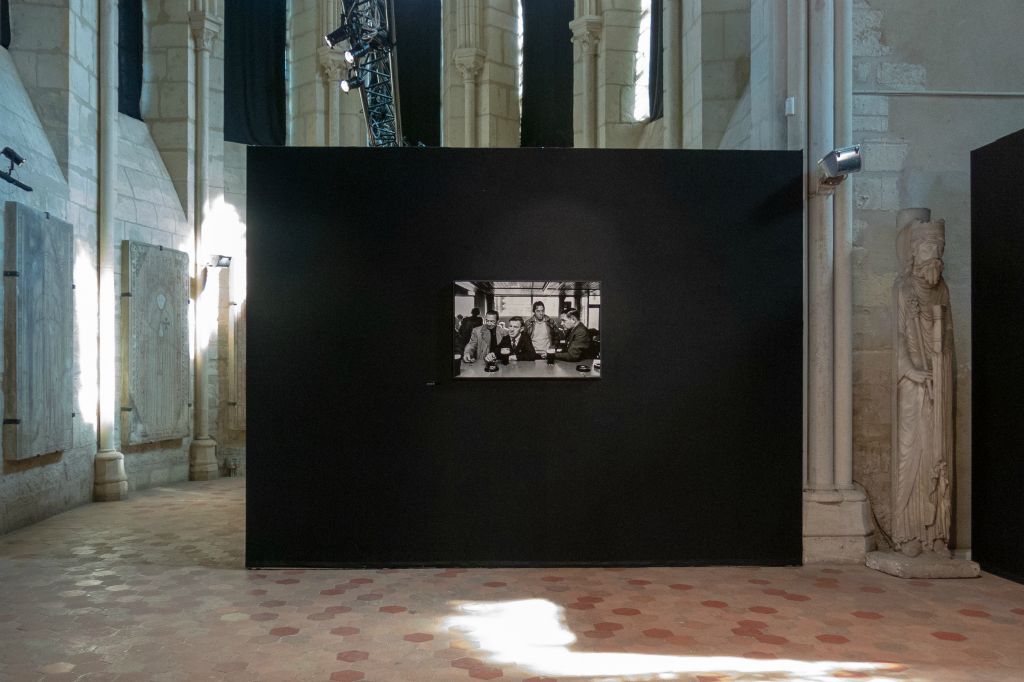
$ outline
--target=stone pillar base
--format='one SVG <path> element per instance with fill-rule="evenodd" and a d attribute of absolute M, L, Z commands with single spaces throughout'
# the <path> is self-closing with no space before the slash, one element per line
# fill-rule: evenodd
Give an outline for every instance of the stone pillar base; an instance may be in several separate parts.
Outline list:
<path fill-rule="evenodd" d="M 871 522 L 869 502 L 863 492 L 857 489 L 837 491 L 804 491 L 803 504 L 803 560 L 804 564 L 817 563 L 833 563 L 864 564 L 867 553 L 874 549 L 874 532 Z"/>
<path fill-rule="evenodd" d="M 968 560 L 926 552 L 912 558 L 897 552 L 874 551 L 867 554 L 866 565 L 870 568 L 901 578 L 935 579 L 950 578 L 980 578 L 980 567 L 978 563 Z"/>
<path fill-rule="evenodd" d="M 216 479 L 220 477 L 218 462 L 216 456 L 216 441 L 211 438 L 202 438 L 204 439 L 193 440 L 190 447 L 190 470 L 189 479 L 194 481 Z"/>
<path fill-rule="evenodd" d="M 98 452 L 94 461 L 94 489 L 93 498 L 95 502 L 118 501 L 128 498 L 128 487 L 127 478 L 124 466 L 124 453 L 112 450 Z"/>

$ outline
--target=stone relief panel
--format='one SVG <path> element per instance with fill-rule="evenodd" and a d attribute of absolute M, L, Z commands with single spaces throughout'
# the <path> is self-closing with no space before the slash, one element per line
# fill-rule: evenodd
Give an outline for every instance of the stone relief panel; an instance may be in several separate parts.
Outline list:
<path fill-rule="evenodd" d="M 122 244 L 122 289 L 121 300 L 122 354 L 121 441 L 127 444 L 139 444 L 182 438 L 190 435 L 188 320 L 189 285 L 187 253 L 126 239 Z"/>
<path fill-rule="evenodd" d="M 5 460 L 20 460 L 71 448 L 74 410 L 73 347 L 73 229 L 70 224 L 15 202 L 6 202 L 4 213 L 3 295 L 4 305 L 4 399 L 3 450 Z"/>
<path fill-rule="evenodd" d="M 230 347 L 229 387 L 230 427 L 236 430 L 246 430 L 246 301 L 238 303 L 233 301 L 230 305 L 229 332 L 230 337 L 229 341 Z"/>

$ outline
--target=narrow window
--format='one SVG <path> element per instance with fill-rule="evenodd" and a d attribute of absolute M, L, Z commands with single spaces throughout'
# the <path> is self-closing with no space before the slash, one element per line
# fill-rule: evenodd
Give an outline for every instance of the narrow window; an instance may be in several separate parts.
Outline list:
<path fill-rule="evenodd" d="M 9 48 L 11 40 L 10 11 L 9 4 L 9 0 L 0 0 L 0 47 L 5 49 Z"/>
<path fill-rule="evenodd" d="M 569 0 L 522 0 L 522 66 L 521 147 L 573 147 L 572 107 L 573 103 L 573 51 L 569 23 L 573 17 L 573 2 Z"/>
<path fill-rule="evenodd" d="M 225 0 L 224 7 L 224 140 L 253 145 L 280 146 L 286 143 L 286 125 L 285 63 L 286 57 L 286 0 Z"/>
<path fill-rule="evenodd" d="M 439 146 L 441 122 L 440 71 L 437 65 L 441 62 L 441 5 L 439 0 L 416 2 L 400 0 L 394 3 L 394 28 L 398 66 L 399 102 L 403 137 L 409 145 Z"/>
<path fill-rule="evenodd" d="M 651 0 L 649 72 L 648 81 L 649 115 L 650 120 L 656 120 L 663 117 L 663 62 L 664 58 L 663 45 L 663 0 Z"/>
<path fill-rule="evenodd" d="M 118 0 L 119 25 L 118 30 L 118 84 L 119 112 L 142 121 L 140 106 L 142 89 L 143 67 L 143 19 L 142 0 Z"/>

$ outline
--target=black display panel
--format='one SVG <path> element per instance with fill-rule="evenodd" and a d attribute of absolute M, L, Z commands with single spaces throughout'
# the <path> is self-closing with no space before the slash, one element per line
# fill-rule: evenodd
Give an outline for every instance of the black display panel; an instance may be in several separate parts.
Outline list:
<path fill-rule="evenodd" d="M 250 148 L 248 153 L 247 566 L 324 566 L 796 564 L 801 561 L 802 231 L 801 153 L 721 151 Z M 463 381 L 452 377 L 453 282 L 488 279 L 600 281 L 604 371 L 601 381 Z"/>
<path fill-rule="evenodd" d="M 972 448 L 971 502 L 972 556 L 982 569 L 1024 583 L 1024 459 L 1020 445 L 1021 397 L 1020 377 L 1024 376 L 1024 252 L 1024 233 L 1021 228 L 1021 189 L 1024 184 L 1024 130 L 971 152 L 971 208 Z"/>

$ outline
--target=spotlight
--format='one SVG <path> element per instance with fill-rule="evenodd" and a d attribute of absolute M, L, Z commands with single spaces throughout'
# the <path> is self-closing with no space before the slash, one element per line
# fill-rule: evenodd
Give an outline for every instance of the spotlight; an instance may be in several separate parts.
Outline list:
<path fill-rule="evenodd" d="M 342 91 L 347 93 L 364 85 L 362 79 L 357 76 L 353 77 L 350 77 L 344 80 L 340 81 L 340 87 Z"/>
<path fill-rule="evenodd" d="M 10 160 L 12 167 L 21 165 L 24 163 L 25 159 L 12 149 L 9 147 L 4 147 L 2 151 L 3 156 Z"/>
<path fill-rule="evenodd" d="M 860 145 L 853 146 L 832 150 L 818 162 L 819 178 L 819 189 L 826 193 L 830 193 L 851 173 L 860 171 L 862 164 L 862 156 L 860 152 Z"/>
<path fill-rule="evenodd" d="M 227 255 L 213 255 L 210 257 L 209 266 L 212 267 L 225 268 L 230 266 L 232 257 Z"/>
<path fill-rule="evenodd" d="M 332 48 L 337 44 L 346 40 L 349 38 L 349 29 L 347 25 L 343 25 L 330 33 L 324 36 L 325 41 L 328 47 Z"/>
<path fill-rule="evenodd" d="M 9 160 L 10 166 L 6 172 L 0 170 L 0 179 L 12 184 L 21 189 L 27 191 L 33 191 L 33 188 L 21 182 L 13 177 L 13 172 L 16 166 L 22 165 L 25 161 L 23 157 L 15 151 L 9 147 L 4 147 L 0 153 Z"/>
<path fill-rule="evenodd" d="M 344 56 L 345 61 L 350 65 L 354 65 L 356 61 L 367 53 L 372 49 L 371 45 L 365 43 L 361 43 L 356 46 L 353 46 L 352 49 L 345 51 Z"/>

